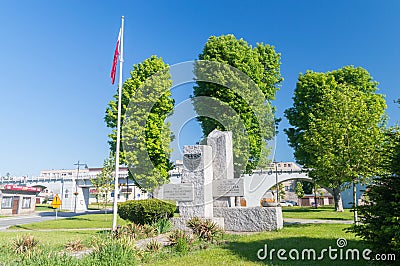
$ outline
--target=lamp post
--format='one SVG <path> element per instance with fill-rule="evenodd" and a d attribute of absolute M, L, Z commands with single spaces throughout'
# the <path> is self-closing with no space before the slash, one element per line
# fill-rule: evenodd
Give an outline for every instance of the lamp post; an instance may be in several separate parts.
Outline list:
<path fill-rule="evenodd" d="M 78 194 L 77 188 L 78 190 L 78 185 L 77 183 L 79 178 L 79 174 L 80 166 L 85 166 L 85 168 L 87 168 L 87 164 L 81 164 L 79 160 L 78 161 L 78 162 L 73 165 L 76 165 L 78 167 L 77 170 L 77 175 L 75 181 L 75 192 L 73 193 L 75 196 L 74 212 L 76 213 L 77 209 L 77 197 L 79 193 Z"/>

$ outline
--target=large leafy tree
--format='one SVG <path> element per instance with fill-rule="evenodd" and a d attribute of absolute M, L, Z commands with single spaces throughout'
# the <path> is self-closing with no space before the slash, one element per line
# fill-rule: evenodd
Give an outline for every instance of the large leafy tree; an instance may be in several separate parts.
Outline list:
<path fill-rule="evenodd" d="M 324 73 L 317 73 L 310 71 L 300 76 L 296 87 L 293 106 L 285 111 L 286 116 L 293 127 L 285 130 L 290 144 L 294 149 L 294 154 L 297 161 L 306 167 L 311 169 L 310 176 L 323 185 L 333 189 L 336 211 L 342 211 L 340 191 L 345 185 L 350 183 L 365 182 L 367 178 L 377 174 L 381 160 L 380 151 L 383 138 L 382 130 L 386 105 L 383 96 L 376 93 L 377 84 L 366 70 L 360 67 L 348 66 L 335 71 Z"/>
<path fill-rule="evenodd" d="M 275 132 L 273 115 L 268 116 L 274 112 L 270 101 L 274 99 L 279 83 L 283 80 L 280 73 L 280 54 L 276 52 L 273 46 L 260 43 L 253 47 L 242 39 L 236 39 L 234 35 L 214 36 L 210 37 L 204 47 L 198 59 L 226 64 L 239 70 L 259 88 L 251 87 L 246 79 L 226 68 L 222 71 L 210 68 L 205 71 L 211 72 L 209 76 L 215 76 L 233 86 L 236 90 L 216 83 L 197 81 L 197 86 L 194 87 L 194 97 L 207 96 L 218 100 L 227 105 L 237 113 L 236 117 L 231 117 L 227 124 L 231 124 L 231 129 L 213 117 L 204 116 L 197 117 L 205 137 L 215 129 L 233 131 L 234 156 L 234 164 L 236 177 L 244 171 L 249 172 L 257 166 L 262 167 L 266 165 L 268 152 L 265 141 L 272 138 Z M 250 96 L 258 97 L 254 90 L 261 91 L 261 110 L 255 110 L 251 104 L 252 100 L 246 99 L 237 93 L 238 90 L 247 90 Z M 204 108 L 211 110 L 210 106 L 202 106 L 194 101 L 195 108 L 198 113 L 202 113 Z M 198 78 L 204 68 L 196 67 L 195 72 Z M 256 113 L 262 114 L 263 118 L 257 117 Z M 219 118 L 223 120 L 223 113 Z M 242 127 L 236 126 L 241 123 Z M 265 134 L 260 133 L 263 129 Z"/>
<path fill-rule="evenodd" d="M 121 162 L 129 167 L 134 180 L 138 186 L 147 191 L 152 191 L 157 187 L 167 182 L 168 178 L 168 172 L 172 166 L 169 160 L 171 150 L 169 146 L 172 139 L 172 135 L 168 123 L 164 123 L 167 116 L 172 113 L 174 102 L 171 96 L 169 89 L 172 84 L 168 67 L 161 58 L 153 56 L 134 66 L 130 73 L 131 77 L 124 82 L 122 93 L 122 114 L 123 134 L 121 138 L 123 145 L 121 145 Z M 106 109 L 105 121 L 108 127 L 113 128 L 109 142 L 111 151 L 115 151 L 117 118 L 118 95 L 116 94 Z M 142 124 L 136 121 L 144 121 Z"/>

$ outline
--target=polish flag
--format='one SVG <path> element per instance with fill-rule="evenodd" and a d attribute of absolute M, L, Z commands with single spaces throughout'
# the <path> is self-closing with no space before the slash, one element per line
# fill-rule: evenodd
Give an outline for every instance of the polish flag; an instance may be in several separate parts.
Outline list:
<path fill-rule="evenodd" d="M 119 48 L 120 50 L 120 43 L 121 33 L 121 29 L 120 29 L 116 46 L 114 54 L 113 62 L 111 71 L 111 75 L 112 84 L 114 84 L 115 80 L 116 71 L 116 67 L 118 62 L 118 57 L 120 53 Z"/>

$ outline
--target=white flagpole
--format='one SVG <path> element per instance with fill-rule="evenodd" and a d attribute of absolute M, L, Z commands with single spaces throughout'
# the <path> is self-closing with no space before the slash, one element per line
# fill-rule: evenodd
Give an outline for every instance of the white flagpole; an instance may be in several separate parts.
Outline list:
<path fill-rule="evenodd" d="M 118 111 L 117 132 L 115 166 L 115 170 L 114 191 L 113 214 L 113 223 L 112 228 L 114 231 L 117 227 L 117 199 L 119 191 L 118 192 L 119 169 L 119 154 L 120 150 L 121 118 L 121 113 L 122 91 L 122 78 L 123 56 L 123 43 L 124 21 L 124 16 L 122 16 L 121 21 L 121 30 L 120 49 L 119 62 L 120 60 L 119 68 L 119 72 L 118 95 Z"/>

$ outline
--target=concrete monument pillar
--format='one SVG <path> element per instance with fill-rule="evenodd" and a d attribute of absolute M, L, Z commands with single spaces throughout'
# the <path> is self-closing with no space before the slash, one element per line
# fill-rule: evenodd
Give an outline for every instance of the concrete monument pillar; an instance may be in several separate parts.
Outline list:
<path fill-rule="evenodd" d="M 178 201 L 180 216 L 192 218 L 190 217 L 213 218 L 213 206 L 212 187 L 213 175 L 212 152 L 211 146 L 205 145 L 194 145 L 192 146 L 184 146 L 183 164 L 184 168 L 182 175 L 181 183 L 193 184 L 193 190 L 194 194 L 193 201 Z"/>
<path fill-rule="evenodd" d="M 233 155 L 232 132 L 230 131 L 220 131 L 215 129 L 208 135 L 207 140 L 207 145 L 212 146 L 213 157 L 212 161 L 213 169 L 213 180 L 226 179 L 233 179 L 234 177 Z M 214 200 L 214 207 L 228 207 L 235 206 L 235 197 L 215 197 Z"/>

